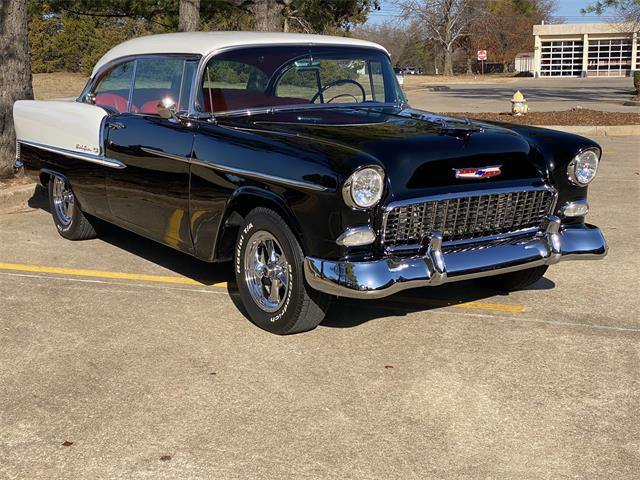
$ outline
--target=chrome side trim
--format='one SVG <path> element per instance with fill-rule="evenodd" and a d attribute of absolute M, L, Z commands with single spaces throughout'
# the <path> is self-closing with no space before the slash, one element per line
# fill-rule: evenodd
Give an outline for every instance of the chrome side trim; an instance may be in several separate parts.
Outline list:
<path fill-rule="evenodd" d="M 224 172 L 263 181 L 268 181 L 294 187 L 299 188 L 307 189 L 320 192 L 329 190 L 329 188 L 324 186 L 309 182 L 289 179 L 268 174 L 254 172 L 247 170 L 215 164 L 199 160 L 191 160 L 192 164 L 200 165 Z"/>
<path fill-rule="evenodd" d="M 160 156 L 178 161 L 188 163 L 205 167 L 222 172 L 254 179 L 264 181 L 272 182 L 284 185 L 316 191 L 325 191 L 329 190 L 327 187 L 314 183 L 290 179 L 285 178 L 268 174 L 260 173 L 238 168 L 226 166 L 173 154 L 147 147 L 140 148 L 147 153 L 154 155 Z"/>
<path fill-rule="evenodd" d="M 163 157 L 186 163 L 191 163 L 191 159 L 188 157 L 173 154 L 147 147 L 141 147 L 141 150 L 152 155 L 160 156 Z"/>
<path fill-rule="evenodd" d="M 126 168 L 125 164 L 118 160 L 106 157 L 102 155 L 94 155 L 86 153 L 78 152 L 58 147 L 51 146 L 38 143 L 21 140 L 17 140 L 22 144 L 50 152 L 60 154 L 64 156 L 81 160 L 111 168 L 120 169 Z"/>

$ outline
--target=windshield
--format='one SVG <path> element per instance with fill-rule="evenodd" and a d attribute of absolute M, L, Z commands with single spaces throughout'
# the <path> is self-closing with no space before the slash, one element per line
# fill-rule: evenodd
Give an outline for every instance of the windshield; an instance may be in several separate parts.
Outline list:
<path fill-rule="evenodd" d="M 210 59 L 205 68 L 201 82 L 196 108 L 201 111 L 215 113 L 260 108 L 332 104 L 360 104 L 403 103 L 404 98 L 388 58 L 384 53 L 373 49 L 334 47 L 287 46 L 283 47 L 252 47 L 225 52 Z"/>

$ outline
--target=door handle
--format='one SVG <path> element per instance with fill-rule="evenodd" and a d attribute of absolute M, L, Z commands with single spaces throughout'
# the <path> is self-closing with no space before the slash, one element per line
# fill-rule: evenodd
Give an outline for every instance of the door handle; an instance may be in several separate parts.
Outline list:
<path fill-rule="evenodd" d="M 123 123 L 117 122 L 110 122 L 107 124 L 108 128 L 116 130 L 123 129 L 125 128 L 125 125 Z"/>

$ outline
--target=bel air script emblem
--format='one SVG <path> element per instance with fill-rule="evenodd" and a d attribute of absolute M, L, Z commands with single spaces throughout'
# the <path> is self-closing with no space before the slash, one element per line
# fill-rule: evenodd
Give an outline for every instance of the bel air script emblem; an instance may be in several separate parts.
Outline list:
<path fill-rule="evenodd" d="M 455 178 L 466 179 L 481 179 L 493 177 L 497 176 L 501 174 L 501 164 L 496 166 L 490 166 L 478 168 L 469 168 L 453 169 L 455 173 Z"/>

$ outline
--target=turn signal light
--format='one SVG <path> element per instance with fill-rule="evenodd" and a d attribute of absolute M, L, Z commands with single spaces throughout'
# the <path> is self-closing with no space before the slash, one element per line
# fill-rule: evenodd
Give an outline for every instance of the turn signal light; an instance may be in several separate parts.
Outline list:
<path fill-rule="evenodd" d="M 336 241 L 340 246 L 350 247 L 366 245 L 373 243 L 376 237 L 374 231 L 368 226 L 362 226 L 356 227 L 349 228 L 339 236 Z"/>
<path fill-rule="evenodd" d="M 561 209 L 561 214 L 565 217 L 580 217 L 584 216 L 588 213 L 589 209 L 588 204 L 586 200 L 580 200 L 566 203 Z"/>

